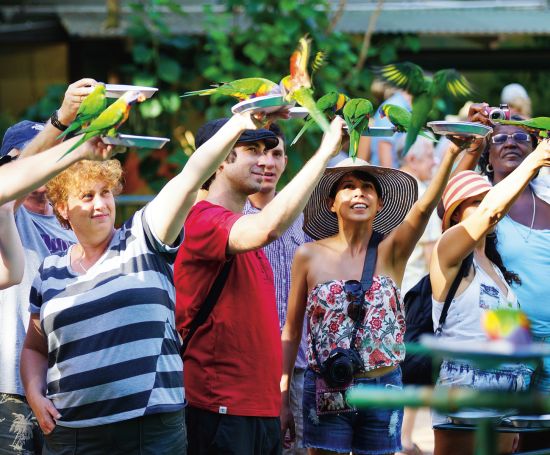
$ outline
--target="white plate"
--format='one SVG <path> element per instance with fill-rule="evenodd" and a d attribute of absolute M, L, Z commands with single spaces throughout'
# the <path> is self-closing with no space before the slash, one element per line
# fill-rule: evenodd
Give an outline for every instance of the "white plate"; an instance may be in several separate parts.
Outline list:
<path fill-rule="evenodd" d="M 290 118 L 304 118 L 308 116 L 309 114 L 308 110 L 303 107 L 299 106 L 297 107 L 293 107 L 289 109 L 289 112 Z"/>
<path fill-rule="evenodd" d="M 396 133 L 396 129 L 393 127 L 370 127 L 365 130 L 364 131 L 362 135 L 364 136 L 379 137 L 391 137 Z"/>
<path fill-rule="evenodd" d="M 146 148 L 155 149 L 161 149 L 166 143 L 170 141 L 170 138 L 156 137 L 142 136 L 123 134 L 118 134 L 114 137 L 106 136 L 102 137 L 102 140 L 105 144 L 130 147 Z"/>
<path fill-rule="evenodd" d="M 158 90 L 158 88 L 132 85 L 116 84 L 106 84 L 106 97 L 111 98 L 118 98 L 122 96 L 125 92 L 133 90 L 140 91 L 147 98 L 152 97 Z"/>
<path fill-rule="evenodd" d="M 435 134 L 444 135 L 461 136 L 481 138 L 485 137 L 493 131 L 493 129 L 481 123 L 475 122 L 458 122 L 436 121 L 432 121 L 426 125 L 431 128 Z"/>
<path fill-rule="evenodd" d="M 266 114 L 276 112 L 286 107 L 290 108 L 295 105 L 286 101 L 282 95 L 267 95 L 265 96 L 257 97 L 246 100 L 234 105 L 231 109 L 232 113 L 240 113 L 250 111 L 257 113 L 262 112 Z"/>

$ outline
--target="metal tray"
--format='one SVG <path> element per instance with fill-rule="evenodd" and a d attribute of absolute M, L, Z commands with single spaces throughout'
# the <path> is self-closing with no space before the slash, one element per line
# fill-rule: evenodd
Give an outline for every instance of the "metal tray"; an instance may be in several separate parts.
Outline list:
<path fill-rule="evenodd" d="M 502 421 L 505 416 L 506 415 L 499 411 L 489 410 L 466 410 L 451 414 L 448 415 L 448 416 L 453 424 L 462 425 L 470 425 L 474 426 L 478 424 L 481 420 L 488 420 L 492 421 L 497 424 Z"/>
<path fill-rule="evenodd" d="M 524 415 L 508 416 L 503 419 L 502 423 L 513 426 L 519 428 L 550 428 L 550 413 L 545 415 Z"/>
<path fill-rule="evenodd" d="M 391 127 L 370 127 L 365 130 L 364 130 L 362 135 L 364 136 L 379 137 L 389 137 L 393 136 L 396 132 L 395 128 Z"/>
<path fill-rule="evenodd" d="M 304 118 L 308 116 L 309 114 L 308 110 L 303 107 L 299 106 L 297 107 L 293 107 L 289 109 L 289 112 L 290 118 Z"/>
<path fill-rule="evenodd" d="M 295 105 L 286 101 L 282 95 L 267 95 L 253 98 L 241 102 L 233 106 L 231 110 L 233 114 L 251 111 L 255 112 L 272 113 L 278 111 L 285 107 L 291 108 Z"/>
<path fill-rule="evenodd" d="M 156 149 L 161 149 L 166 143 L 171 140 L 168 138 L 158 137 L 140 136 L 124 134 L 118 134 L 115 136 L 106 136 L 102 137 L 102 140 L 105 144 L 121 146 L 132 147 Z"/>
<path fill-rule="evenodd" d="M 485 137 L 493 131 L 492 128 L 477 122 L 458 122 L 436 121 L 432 121 L 426 125 L 431 128 L 435 134 L 443 135 L 464 136 L 470 136 L 478 138 Z"/>
<path fill-rule="evenodd" d="M 147 98 L 152 97 L 158 90 L 158 88 L 132 85 L 116 84 L 106 84 L 106 97 L 111 98 L 118 98 L 122 96 L 125 92 L 133 90 L 140 91 Z"/>

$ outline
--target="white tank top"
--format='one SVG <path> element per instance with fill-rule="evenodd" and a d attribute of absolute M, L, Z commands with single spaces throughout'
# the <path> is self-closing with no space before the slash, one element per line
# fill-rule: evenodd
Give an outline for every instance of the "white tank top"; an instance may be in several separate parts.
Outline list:
<path fill-rule="evenodd" d="M 441 335 L 443 337 L 455 340 L 482 340 L 487 338 L 481 326 L 481 316 L 485 310 L 499 308 L 519 308 L 517 298 L 506 282 L 500 270 L 492 263 L 494 270 L 506 285 L 507 295 L 503 295 L 499 287 L 494 281 L 474 260 L 474 278 L 466 289 L 452 300 Z M 437 329 L 444 302 L 436 301 L 432 296 L 432 315 L 434 331 Z"/>

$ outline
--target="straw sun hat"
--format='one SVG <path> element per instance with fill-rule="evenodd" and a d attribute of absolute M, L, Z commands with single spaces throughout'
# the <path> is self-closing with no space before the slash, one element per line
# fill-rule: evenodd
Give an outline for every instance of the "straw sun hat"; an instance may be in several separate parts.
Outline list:
<path fill-rule="evenodd" d="M 345 174 L 356 171 L 368 173 L 377 180 L 381 189 L 381 198 L 384 205 L 373 221 L 373 229 L 385 235 L 401 223 L 417 198 L 418 190 L 417 182 L 411 175 L 395 169 L 371 165 L 364 160 L 347 158 L 333 167 L 326 169 L 320 181 L 314 190 L 304 210 L 304 223 L 303 230 L 311 237 L 317 240 L 334 235 L 338 232 L 338 224 L 336 214 L 330 211 L 329 204 L 329 195 L 332 188 Z"/>
<path fill-rule="evenodd" d="M 493 188 L 490 182 L 483 176 L 473 171 L 462 171 L 450 179 L 443 194 L 443 201 L 444 213 L 442 221 L 442 230 L 444 231 L 450 227 L 452 215 L 462 202 L 471 197 L 483 194 L 485 194 Z"/>

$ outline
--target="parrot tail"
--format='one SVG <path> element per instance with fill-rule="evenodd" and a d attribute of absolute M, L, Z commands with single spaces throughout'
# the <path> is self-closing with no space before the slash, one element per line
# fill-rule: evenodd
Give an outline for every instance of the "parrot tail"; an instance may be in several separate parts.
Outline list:
<path fill-rule="evenodd" d="M 184 98 L 186 97 L 198 95 L 199 96 L 205 96 L 213 94 L 216 90 L 218 88 L 213 88 L 211 89 L 206 89 L 194 91 L 185 92 L 183 95 L 180 95 L 180 98 Z"/>
<path fill-rule="evenodd" d="M 291 143 L 290 146 L 294 146 L 298 141 L 301 137 L 311 125 L 313 121 L 308 119 L 303 126 Z"/>
<path fill-rule="evenodd" d="M 58 140 L 64 138 L 70 134 L 74 132 L 79 130 L 82 126 L 81 122 L 75 121 L 71 123 L 67 129 L 57 136 L 56 140 Z"/>
<path fill-rule="evenodd" d="M 357 155 L 359 142 L 361 135 L 361 133 L 355 129 L 349 133 L 350 135 L 350 142 L 349 155 L 354 161 Z"/>
<path fill-rule="evenodd" d="M 83 134 L 80 140 L 76 142 L 73 146 L 62 155 L 57 161 L 59 161 L 62 159 L 71 152 L 77 148 L 84 143 L 87 139 L 85 134 Z"/>
<path fill-rule="evenodd" d="M 421 130 L 418 134 L 423 137 L 433 142 L 438 142 L 437 138 L 431 132 L 427 130 Z"/>
<path fill-rule="evenodd" d="M 419 128 L 411 126 L 408 130 L 407 133 L 405 143 L 403 150 L 400 157 L 404 157 L 412 146 L 416 140 L 421 130 Z"/>
<path fill-rule="evenodd" d="M 299 104 L 307 109 L 311 117 L 319 126 L 325 133 L 329 131 L 330 126 L 325 116 L 322 112 L 317 106 L 315 100 L 313 99 L 311 90 L 307 89 L 301 89 L 303 90 L 298 90 L 293 93 L 293 97 Z"/>

